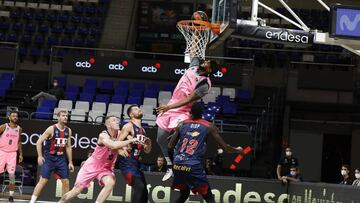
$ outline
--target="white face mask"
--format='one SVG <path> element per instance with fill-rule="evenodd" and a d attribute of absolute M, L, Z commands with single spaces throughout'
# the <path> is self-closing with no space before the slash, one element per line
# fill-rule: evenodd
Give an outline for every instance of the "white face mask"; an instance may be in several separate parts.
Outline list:
<path fill-rule="evenodd" d="M 356 179 L 360 179 L 360 173 L 356 173 L 355 175 Z"/>
<path fill-rule="evenodd" d="M 290 157 L 292 154 L 292 152 L 290 151 L 286 151 L 285 155 L 286 153 L 286 156 Z"/>
<path fill-rule="evenodd" d="M 293 176 L 297 175 L 296 174 L 296 172 L 294 171 L 290 171 L 290 175 Z"/>
<path fill-rule="evenodd" d="M 347 171 L 345 170 L 341 170 L 341 175 L 345 176 L 346 174 L 347 176 Z"/>

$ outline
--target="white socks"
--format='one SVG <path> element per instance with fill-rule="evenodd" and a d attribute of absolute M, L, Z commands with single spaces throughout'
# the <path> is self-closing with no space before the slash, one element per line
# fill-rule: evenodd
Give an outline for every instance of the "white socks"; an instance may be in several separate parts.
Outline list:
<path fill-rule="evenodd" d="M 30 202 L 31 203 L 35 203 L 37 198 L 37 196 L 33 195 L 32 196 Z"/>

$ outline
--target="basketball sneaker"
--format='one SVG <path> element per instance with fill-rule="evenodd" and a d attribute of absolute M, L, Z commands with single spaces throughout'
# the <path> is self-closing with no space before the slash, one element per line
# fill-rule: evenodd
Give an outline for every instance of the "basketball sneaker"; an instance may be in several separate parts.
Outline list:
<path fill-rule="evenodd" d="M 165 175 L 163 176 L 162 181 L 166 181 L 171 177 L 173 176 L 173 171 L 171 167 L 170 166 L 167 170 Z"/>

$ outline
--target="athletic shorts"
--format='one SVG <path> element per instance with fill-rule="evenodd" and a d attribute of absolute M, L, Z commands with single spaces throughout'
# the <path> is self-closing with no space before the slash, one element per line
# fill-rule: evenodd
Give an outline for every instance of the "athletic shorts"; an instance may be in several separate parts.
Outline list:
<path fill-rule="evenodd" d="M 170 132 L 177 127 L 179 123 L 190 118 L 190 116 L 189 112 L 171 112 L 169 111 L 159 115 L 156 120 L 156 124 L 162 129 L 168 132 Z"/>
<path fill-rule="evenodd" d="M 191 189 L 194 194 L 206 195 L 210 187 L 208 181 L 205 171 L 202 166 L 201 166 L 180 165 L 174 164 L 173 168 L 174 176 L 172 187 L 172 189 L 176 189 L 181 190 Z"/>
<path fill-rule="evenodd" d="M 132 186 L 132 180 L 134 176 L 136 177 L 140 177 L 144 182 L 145 180 L 145 178 L 143 173 L 140 169 L 140 165 L 139 161 L 130 157 L 125 157 L 127 158 L 121 157 L 120 156 L 119 163 L 119 168 L 125 180 L 128 185 Z"/>
<path fill-rule="evenodd" d="M 0 174 L 4 172 L 5 172 L 5 166 L 7 171 L 10 174 L 15 174 L 17 158 L 17 152 L 5 152 L 1 150 L 0 151 Z"/>
<path fill-rule="evenodd" d="M 60 156 L 54 155 L 45 155 L 45 161 L 42 166 L 41 169 L 41 175 L 43 178 L 50 179 L 52 173 L 54 172 L 62 179 L 67 179 L 69 178 L 69 174 L 67 161 L 64 155 Z"/>
<path fill-rule="evenodd" d="M 79 185 L 83 188 L 88 188 L 93 180 L 97 179 L 99 184 L 102 188 L 104 185 L 105 184 L 101 181 L 102 177 L 107 176 L 111 176 L 115 177 L 115 175 L 113 172 L 113 170 L 105 168 L 95 169 L 93 167 L 84 165 L 79 171 L 75 182 L 75 185 Z"/>

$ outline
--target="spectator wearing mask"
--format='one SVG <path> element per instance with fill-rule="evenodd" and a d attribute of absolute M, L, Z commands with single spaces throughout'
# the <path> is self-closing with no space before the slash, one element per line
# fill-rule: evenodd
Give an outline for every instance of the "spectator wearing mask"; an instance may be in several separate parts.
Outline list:
<path fill-rule="evenodd" d="M 360 186 L 360 168 L 356 168 L 355 171 L 355 179 L 352 184 L 352 185 L 356 186 Z"/>
<path fill-rule="evenodd" d="M 346 165 L 342 165 L 341 170 L 341 174 L 343 178 L 343 180 L 338 184 L 351 185 L 352 183 L 352 181 L 349 174 L 350 170 L 350 166 L 345 164 Z"/>
<path fill-rule="evenodd" d="M 293 157 L 291 148 L 289 147 L 288 146 L 285 150 L 285 156 L 280 158 L 280 160 L 277 166 L 276 173 L 277 171 L 277 178 L 282 181 L 284 179 L 281 177 L 289 175 L 290 173 L 290 167 L 293 166 L 298 166 L 298 160 L 294 157 Z"/>
<path fill-rule="evenodd" d="M 55 78 L 52 83 L 53 87 L 46 92 L 42 91 L 38 93 L 38 94 L 34 96 L 29 100 L 30 99 L 26 97 L 25 99 L 28 103 L 32 103 L 33 102 L 38 101 L 38 106 L 42 106 L 41 105 L 44 99 L 55 100 L 57 101 L 65 98 L 65 94 L 63 88 L 62 88 L 58 86 L 58 82 Z"/>
<path fill-rule="evenodd" d="M 167 171 L 167 167 L 166 165 L 164 156 L 161 155 L 157 157 L 157 160 L 155 165 L 151 167 L 151 172 L 165 172 Z"/>
<path fill-rule="evenodd" d="M 287 176 L 283 176 L 282 178 L 282 182 L 285 183 L 287 183 L 289 181 L 294 181 L 298 182 L 302 181 L 302 177 L 299 171 L 299 168 L 296 166 L 291 166 L 290 168 L 290 172 Z"/>

